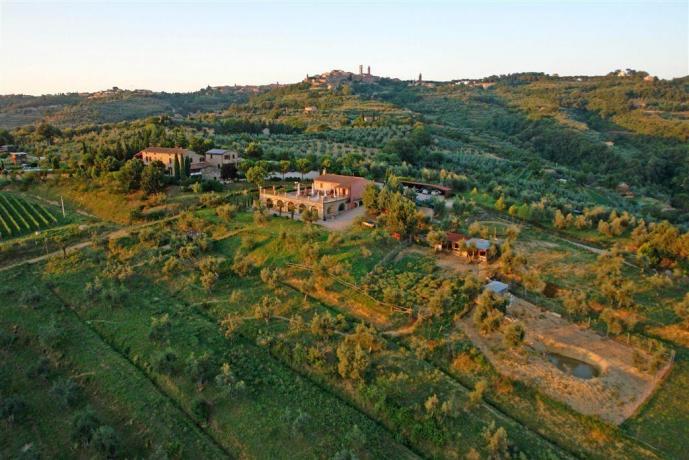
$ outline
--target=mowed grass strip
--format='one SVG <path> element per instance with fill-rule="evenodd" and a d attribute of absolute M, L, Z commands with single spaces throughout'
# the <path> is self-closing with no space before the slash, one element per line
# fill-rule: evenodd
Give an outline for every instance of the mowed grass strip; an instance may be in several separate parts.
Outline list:
<path fill-rule="evenodd" d="M 35 337 L 54 318 L 62 329 L 65 337 L 64 343 L 60 350 L 62 365 L 69 369 L 71 374 L 88 377 L 82 381 L 87 393 L 101 405 L 109 408 L 123 424 L 131 423 L 138 427 L 135 437 L 141 445 L 149 446 L 151 452 L 158 446 L 170 455 L 181 458 L 223 458 L 227 456 L 191 419 L 156 388 L 154 384 L 126 359 L 116 352 L 61 303 L 39 281 L 41 272 L 26 267 L 0 273 L 4 296 L 0 296 L 1 321 L 4 328 L 18 327 Z M 50 438 L 53 434 L 48 427 L 40 436 L 43 445 L 59 441 L 59 436 L 54 440 Z M 32 299 L 28 305 L 17 301 L 21 292 L 32 292 Z"/>
<path fill-rule="evenodd" d="M 131 422 L 130 418 L 110 409 L 108 402 L 99 399 L 88 382 L 92 374 L 77 373 L 61 359 L 60 354 L 43 347 L 39 338 L 27 332 L 22 325 L 15 329 L 16 323 L 10 324 L 5 317 L 0 323 L 0 332 L 6 337 L 14 337 L 14 343 L 0 345 L 0 359 L 3 363 L 0 373 L 0 396 L 18 398 L 26 404 L 25 413 L 11 424 L 5 424 L 0 432 L 0 458 L 23 458 L 32 453 L 37 458 L 93 457 L 100 455 L 95 448 L 81 445 L 74 441 L 72 423 L 77 415 L 88 410 L 94 414 L 99 424 L 114 428 L 119 444 L 116 455 L 126 458 L 144 457 L 146 451 L 142 439 L 137 435 L 143 427 Z M 56 389 L 63 388 L 69 380 L 78 388 L 72 391 L 70 399 L 66 400 L 58 396 Z"/>

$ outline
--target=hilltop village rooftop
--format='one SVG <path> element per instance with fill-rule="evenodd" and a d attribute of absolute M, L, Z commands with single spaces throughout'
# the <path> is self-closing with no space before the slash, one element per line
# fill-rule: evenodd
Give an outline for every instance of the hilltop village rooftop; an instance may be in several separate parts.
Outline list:
<path fill-rule="evenodd" d="M 297 190 L 290 192 L 278 192 L 275 187 L 269 188 L 260 188 L 259 199 L 268 209 L 276 209 L 280 212 L 284 211 L 300 213 L 307 209 L 315 210 L 320 218 L 324 220 L 335 217 L 343 212 L 363 205 L 362 197 L 364 189 L 372 181 L 356 176 L 347 176 L 325 173 L 315 178 L 311 187 L 303 187 L 297 182 Z"/>

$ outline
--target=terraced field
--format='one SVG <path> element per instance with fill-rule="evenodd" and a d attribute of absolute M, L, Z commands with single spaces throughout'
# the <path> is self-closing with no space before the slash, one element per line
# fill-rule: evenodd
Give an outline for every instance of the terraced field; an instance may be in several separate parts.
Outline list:
<path fill-rule="evenodd" d="M 0 193 L 0 233 L 3 238 L 10 238 L 53 226 L 59 222 L 59 218 L 52 212 L 40 203 L 32 202 L 11 193 Z"/>

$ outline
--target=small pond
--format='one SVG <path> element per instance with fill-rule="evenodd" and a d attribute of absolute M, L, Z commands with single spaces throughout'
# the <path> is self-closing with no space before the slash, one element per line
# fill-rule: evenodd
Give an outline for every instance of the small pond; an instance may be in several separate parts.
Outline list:
<path fill-rule="evenodd" d="M 546 355 L 550 363 L 554 364 L 557 368 L 566 373 L 582 379 L 589 379 L 599 376 L 599 369 L 592 365 L 582 361 L 555 353 L 549 352 Z"/>

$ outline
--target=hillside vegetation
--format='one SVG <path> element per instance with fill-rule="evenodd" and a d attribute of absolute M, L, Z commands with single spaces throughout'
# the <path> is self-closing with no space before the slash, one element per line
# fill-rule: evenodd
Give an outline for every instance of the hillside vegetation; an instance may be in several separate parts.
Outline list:
<path fill-rule="evenodd" d="M 139 458 L 460 459 L 682 459 L 689 430 L 689 162 L 686 78 L 663 82 L 634 71 L 597 77 L 560 77 L 527 73 L 460 82 L 413 82 L 333 71 L 292 85 L 206 89 L 185 95 L 112 90 L 92 95 L 4 96 L 0 99 L 0 142 L 29 153 L 29 165 L 15 165 L 4 151 L 0 156 L 0 363 L 0 445 L 0 458 Z M 361 200 L 365 208 L 327 222 L 282 200 L 259 202 L 259 188 L 269 187 L 279 194 L 307 187 L 320 171 L 370 178 Z M 148 146 L 190 148 L 201 155 L 215 147 L 239 152 L 241 161 L 221 170 L 221 180 L 201 180 L 179 163 L 168 176 L 160 163 L 145 164 L 135 154 Z M 580 378 L 552 359 L 556 353 L 590 366 L 592 378 Z M 506 284 L 509 296 L 486 288 L 491 279 Z M 430 184 L 451 188 L 452 197 L 438 196 Z M 482 239 L 488 248 L 483 254 L 467 238 Z M 420 192 L 403 185 L 423 181 Z"/>

